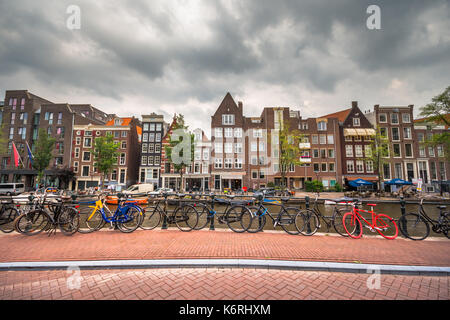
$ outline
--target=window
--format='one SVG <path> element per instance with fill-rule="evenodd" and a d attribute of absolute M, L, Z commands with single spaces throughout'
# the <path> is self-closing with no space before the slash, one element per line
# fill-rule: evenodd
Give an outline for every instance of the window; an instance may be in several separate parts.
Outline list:
<path fill-rule="evenodd" d="M 84 138 L 84 147 L 88 148 L 92 147 L 92 138 Z"/>
<path fill-rule="evenodd" d="M 411 121 L 410 114 L 408 113 L 402 113 L 402 122 L 405 123 L 410 123 Z"/>
<path fill-rule="evenodd" d="M 402 164 L 400 163 L 395 163 L 394 168 L 394 178 L 401 179 L 402 179 L 403 175 L 402 174 Z"/>
<path fill-rule="evenodd" d="M 312 135 L 312 144 L 318 144 L 318 135 Z"/>
<path fill-rule="evenodd" d="M 79 163 L 78 161 L 75 161 L 73 167 L 74 172 L 77 173 L 78 173 Z"/>
<path fill-rule="evenodd" d="M 222 138 L 222 128 L 215 128 L 215 137 L 218 138 Z"/>
<path fill-rule="evenodd" d="M 154 146 L 156 145 L 152 144 L 148 144 L 148 153 L 154 153 L 155 151 Z"/>
<path fill-rule="evenodd" d="M 360 136 L 355 136 L 354 139 L 355 142 L 361 142 L 362 141 L 362 137 Z"/>
<path fill-rule="evenodd" d="M 148 131 L 149 129 L 149 123 L 144 123 L 143 126 L 143 131 Z"/>
<path fill-rule="evenodd" d="M 253 165 L 257 165 L 258 161 L 257 156 L 252 156 L 251 159 L 251 164 Z"/>
<path fill-rule="evenodd" d="M 412 146 L 412 144 L 405 144 L 405 157 L 413 157 Z"/>
<path fill-rule="evenodd" d="M 317 125 L 318 127 L 318 131 L 326 131 L 327 129 L 327 122 L 325 121 L 319 121 Z"/>
<path fill-rule="evenodd" d="M 326 144 L 326 140 L 327 136 L 325 135 L 320 135 L 320 144 Z"/>
<path fill-rule="evenodd" d="M 393 154 L 394 152 L 393 156 L 396 157 L 401 157 L 401 155 L 400 144 L 393 144 Z"/>
<path fill-rule="evenodd" d="M 11 113 L 11 120 L 10 124 L 13 125 L 15 124 L 15 120 L 16 114 L 15 113 Z"/>
<path fill-rule="evenodd" d="M 207 149 L 203 149 L 203 160 L 209 160 L 209 150 Z"/>
<path fill-rule="evenodd" d="M 113 169 L 111 175 L 111 180 L 113 181 L 117 181 L 117 169 Z"/>
<path fill-rule="evenodd" d="M 391 123 L 394 124 L 398 124 L 399 122 L 398 113 L 391 113 Z"/>
<path fill-rule="evenodd" d="M 365 157 L 371 157 L 372 155 L 372 146 L 370 145 L 365 145 L 364 147 Z"/>
<path fill-rule="evenodd" d="M 62 112 L 59 112 L 58 115 L 57 124 L 60 125 L 62 124 L 62 116 L 63 116 Z"/>
<path fill-rule="evenodd" d="M 313 158 L 319 158 L 319 149 L 313 149 Z"/>
<path fill-rule="evenodd" d="M 258 171 L 254 170 L 250 172 L 253 174 L 252 175 L 252 179 L 257 179 L 258 177 Z"/>
<path fill-rule="evenodd" d="M 154 142 L 155 140 L 155 133 L 149 133 L 149 136 L 148 141 L 150 142 Z"/>
<path fill-rule="evenodd" d="M 233 136 L 233 128 L 225 128 L 224 130 L 224 134 L 225 138 L 232 138 Z"/>
<path fill-rule="evenodd" d="M 364 162 L 360 160 L 356 161 L 356 169 L 358 173 L 360 173 L 364 172 Z"/>
<path fill-rule="evenodd" d="M 256 138 L 262 138 L 262 129 L 253 129 L 253 137 Z"/>
<path fill-rule="evenodd" d="M 125 183 L 125 179 L 126 171 L 125 169 L 120 169 L 120 179 L 119 183 L 123 184 Z"/>
<path fill-rule="evenodd" d="M 75 149 L 74 147 L 74 156 L 75 158 L 79 158 L 80 152 L 80 148 L 76 147 Z"/>
<path fill-rule="evenodd" d="M 327 163 L 322 163 L 321 166 L 321 171 L 323 172 L 327 172 Z"/>
<path fill-rule="evenodd" d="M 222 124 L 225 125 L 234 125 L 234 115 L 230 114 L 225 114 L 223 115 L 222 116 Z"/>
<path fill-rule="evenodd" d="M 141 165 L 147 165 L 147 156 L 142 156 L 141 161 Z"/>
<path fill-rule="evenodd" d="M 121 141 L 121 149 L 126 149 L 127 147 L 127 142 L 125 141 Z"/>
<path fill-rule="evenodd" d="M 251 145 L 251 150 L 252 152 L 256 152 L 257 150 L 257 143 L 256 142 L 252 142 Z"/>
<path fill-rule="evenodd" d="M 147 153 L 148 151 L 148 145 L 145 143 L 143 143 L 142 146 L 142 153 Z"/>
<path fill-rule="evenodd" d="M 155 156 L 154 159 L 154 165 L 160 165 L 160 156 Z"/>
<path fill-rule="evenodd" d="M 156 131 L 162 131 L 162 124 L 161 123 L 157 123 L 156 126 Z"/>
<path fill-rule="evenodd" d="M 352 136 L 347 135 L 347 136 L 344 137 L 346 142 L 352 142 L 353 141 Z"/>
<path fill-rule="evenodd" d="M 333 163 L 329 163 L 328 166 L 329 172 L 335 172 L 335 164 Z"/>
<path fill-rule="evenodd" d="M 235 168 L 238 169 L 242 169 L 242 159 L 238 158 L 236 158 L 235 161 Z"/>
<path fill-rule="evenodd" d="M 259 151 L 261 152 L 265 151 L 265 143 L 264 142 L 260 142 L 259 145 Z"/>
<path fill-rule="evenodd" d="M 221 169 L 222 167 L 222 159 L 220 158 L 216 158 L 215 160 L 214 167 L 217 169 Z"/>
<path fill-rule="evenodd" d="M 437 170 L 436 163 L 431 161 L 430 164 L 430 170 L 431 180 L 437 180 Z"/>
<path fill-rule="evenodd" d="M 314 163 L 313 166 L 313 171 L 315 172 L 319 172 L 320 171 L 320 167 L 319 163 Z"/>
<path fill-rule="evenodd" d="M 362 145 L 355 145 L 355 156 L 358 157 L 363 157 L 363 150 Z"/>
<path fill-rule="evenodd" d="M 161 142 L 161 133 L 156 133 L 155 140 L 155 142 Z"/>
<path fill-rule="evenodd" d="M 161 144 L 155 144 L 154 147 L 154 152 L 156 153 L 160 153 L 161 151 Z"/>
<path fill-rule="evenodd" d="M 83 151 L 83 161 L 86 162 L 90 162 L 91 158 L 91 153 L 89 151 L 85 151 L 84 153 Z"/>
<path fill-rule="evenodd" d="M 392 128 L 392 140 L 394 141 L 398 141 L 400 140 L 399 129 L 400 128 Z"/>
<path fill-rule="evenodd" d="M 225 159 L 224 168 L 227 169 L 232 169 L 233 159 L 229 158 L 227 158 Z"/>
<path fill-rule="evenodd" d="M 76 138 L 75 142 L 76 140 L 75 144 L 77 145 L 80 145 L 81 143 L 81 137 L 76 137 Z"/>
<path fill-rule="evenodd" d="M 82 166 L 82 176 L 84 177 L 88 177 L 89 175 L 90 166 Z"/>
<path fill-rule="evenodd" d="M 235 146 L 235 153 L 241 153 L 243 152 L 242 147 L 242 143 L 236 143 Z"/>
<path fill-rule="evenodd" d="M 438 157 L 444 157 L 443 147 L 442 145 L 438 145 L 437 148 L 437 153 Z"/>
<path fill-rule="evenodd" d="M 353 118 L 353 126 L 360 126 L 360 118 Z"/>
<path fill-rule="evenodd" d="M 197 148 L 196 149 L 194 152 L 194 160 L 201 160 L 201 149 Z"/>
<path fill-rule="evenodd" d="M 385 113 L 381 113 L 380 115 L 379 113 L 379 122 L 382 123 L 387 123 L 387 117 Z"/>
<path fill-rule="evenodd" d="M 260 179 L 264 179 L 265 177 L 265 172 L 262 168 L 259 173 L 259 177 Z"/>
<path fill-rule="evenodd" d="M 390 169 L 390 165 L 389 163 L 385 163 L 384 165 L 383 163 L 383 173 L 384 179 L 391 179 Z"/>
<path fill-rule="evenodd" d="M 335 157 L 335 153 L 334 149 L 328 149 L 328 158 L 333 158 Z"/>
<path fill-rule="evenodd" d="M 149 131 L 155 131 L 155 124 L 153 123 L 151 123 L 149 129 Z"/>
<path fill-rule="evenodd" d="M 215 153 L 223 153 L 223 144 L 221 143 L 216 143 L 214 144 L 215 148 Z"/>
<path fill-rule="evenodd" d="M 290 164 L 289 167 L 289 172 L 295 172 L 295 165 L 294 164 Z"/>
<path fill-rule="evenodd" d="M 120 165 L 125 165 L 126 159 L 126 155 L 125 153 L 121 153 L 120 155 L 119 162 Z"/>
<path fill-rule="evenodd" d="M 320 156 L 322 159 L 326 158 L 326 156 L 327 150 L 325 149 L 320 149 Z"/>
<path fill-rule="evenodd" d="M 346 157 L 353 157 L 353 146 L 351 145 L 347 145 L 345 146 L 346 152 Z"/>
<path fill-rule="evenodd" d="M 425 147 L 421 146 L 419 146 L 419 156 L 424 157 L 426 156 L 425 151 Z"/>
<path fill-rule="evenodd" d="M 225 143 L 225 153 L 233 153 L 233 147 L 232 149 L 233 144 L 231 143 Z"/>
<path fill-rule="evenodd" d="M 154 164 L 153 159 L 154 159 L 153 156 L 148 156 L 148 159 L 147 164 L 149 165 L 153 165 Z"/>
<path fill-rule="evenodd" d="M 347 168 L 347 172 L 351 173 L 354 172 L 354 162 L 352 161 L 347 161 L 346 164 Z"/>
<path fill-rule="evenodd" d="M 439 162 L 440 178 L 440 180 L 447 180 L 446 178 L 445 163 L 446 162 Z"/>
<path fill-rule="evenodd" d="M 424 133 L 417 133 L 417 137 L 419 142 L 424 142 Z"/>
<path fill-rule="evenodd" d="M 434 147 L 430 146 L 429 148 L 428 146 L 428 153 L 430 157 L 435 157 L 435 151 Z"/>
<path fill-rule="evenodd" d="M 235 128 L 234 131 L 234 136 L 237 138 L 241 138 L 242 136 L 242 128 Z"/>
<path fill-rule="evenodd" d="M 404 129 L 403 127 L 404 135 L 403 133 L 404 139 L 412 139 L 411 130 L 411 128 L 409 127 L 405 127 Z"/>
<path fill-rule="evenodd" d="M 329 135 L 327 136 L 328 144 L 334 144 L 334 135 Z"/>
<path fill-rule="evenodd" d="M 265 157 L 264 156 L 260 156 L 259 159 L 258 165 L 259 164 L 260 165 L 264 165 L 265 163 Z"/>
<path fill-rule="evenodd" d="M 368 173 L 372 173 L 374 172 L 373 161 L 367 161 L 366 164 L 366 170 Z"/>

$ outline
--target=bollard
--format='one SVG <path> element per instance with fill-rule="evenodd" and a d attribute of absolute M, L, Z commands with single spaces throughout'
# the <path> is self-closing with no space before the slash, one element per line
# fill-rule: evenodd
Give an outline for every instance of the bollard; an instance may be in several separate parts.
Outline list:
<path fill-rule="evenodd" d="M 308 211 L 310 207 L 310 200 L 309 196 L 306 196 L 305 199 L 305 206 Z M 310 219 L 308 219 L 306 223 L 307 231 L 308 234 L 311 233 Z M 309 216 L 308 212 L 307 214 L 307 218 Z"/>
<path fill-rule="evenodd" d="M 215 211 L 214 206 L 215 201 L 214 200 L 215 196 L 213 193 L 211 196 L 212 201 L 211 208 L 211 213 L 208 213 L 208 215 L 211 214 L 210 220 L 210 226 L 209 230 L 213 230 L 213 231 L 215 230 L 214 221 L 215 214 L 212 214 L 212 211 L 213 212 Z"/>
<path fill-rule="evenodd" d="M 355 231 L 358 236 L 360 232 L 361 232 L 359 223 L 356 223 L 356 227 Z M 355 206 L 355 210 L 359 209 L 358 208 L 358 201 L 356 201 Z M 371 222 L 374 223 L 374 221 Z"/>
<path fill-rule="evenodd" d="M 406 213 L 406 207 L 405 205 L 406 203 L 403 196 L 401 196 L 400 199 L 400 207 L 402 218 Z M 406 220 L 404 219 L 399 219 L 399 228 L 407 234 L 407 229 Z"/>
<path fill-rule="evenodd" d="M 167 216 L 167 214 L 164 214 L 163 217 L 163 223 L 161 229 L 163 230 L 168 229 Z M 168 202 L 167 200 L 167 196 L 165 193 L 164 198 L 165 198 L 164 203 L 164 212 L 167 213 L 167 209 L 168 205 L 167 207 Z"/>

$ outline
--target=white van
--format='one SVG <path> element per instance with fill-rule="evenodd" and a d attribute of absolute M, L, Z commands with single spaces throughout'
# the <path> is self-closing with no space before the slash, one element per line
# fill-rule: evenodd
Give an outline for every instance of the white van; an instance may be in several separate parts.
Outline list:
<path fill-rule="evenodd" d="M 17 195 L 22 193 L 25 192 L 25 188 L 24 183 L 0 183 L 0 195 Z"/>
<path fill-rule="evenodd" d="M 130 187 L 122 192 L 125 194 L 132 194 L 130 195 L 139 194 L 143 193 L 142 194 L 150 192 L 154 190 L 154 188 L 153 184 L 137 184 L 130 186 Z"/>

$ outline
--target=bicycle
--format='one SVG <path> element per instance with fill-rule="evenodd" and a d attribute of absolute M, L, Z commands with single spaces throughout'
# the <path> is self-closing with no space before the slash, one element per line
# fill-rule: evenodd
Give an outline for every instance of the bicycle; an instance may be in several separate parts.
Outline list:
<path fill-rule="evenodd" d="M 295 219 L 296 223 L 296 227 L 299 232 L 303 235 L 308 236 L 314 235 L 321 227 L 321 219 L 325 223 L 327 230 L 327 234 L 330 230 L 332 226 L 336 232 L 342 236 L 348 236 L 348 235 L 342 224 L 343 219 L 342 219 L 346 209 L 338 209 L 337 205 L 343 204 L 348 205 L 348 199 L 324 199 L 334 202 L 334 207 L 331 216 L 327 216 L 323 215 L 318 206 L 318 195 L 315 196 L 314 206 L 310 209 L 302 209 L 298 214 L 303 214 L 303 219 L 299 218 Z M 297 225 L 301 222 L 301 226 Z"/>
<path fill-rule="evenodd" d="M 431 229 L 436 233 L 442 233 L 448 238 L 450 238 L 449 234 L 450 226 L 450 212 L 443 212 L 447 207 L 442 205 L 437 206 L 440 212 L 437 220 L 432 219 L 426 212 L 423 206 L 423 199 L 421 199 L 417 213 L 408 213 L 401 216 L 398 221 L 398 225 L 401 232 L 404 236 L 412 240 L 422 240 L 428 237 L 430 233 L 430 223 L 431 225 Z"/>
<path fill-rule="evenodd" d="M 207 224 L 217 215 L 219 224 L 226 224 L 233 232 L 241 233 L 248 230 L 252 221 L 252 214 L 246 206 L 250 205 L 253 201 L 249 200 L 233 201 L 236 196 L 230 195 L 225 196 L 231 200 L 218 198 L 213 194 L 210 194 L 211 199 L 209 202 L 213 205 L 211 206 L 200 202 L 193 204 L 197 209 L 199 216 L 199 221 L 194 230 L 200 230 L 206 227 Z M 222 213 L 218 213 L 213 207 L 214 204 L 222 204 L 226 206 Z"/>
<path fill-rule="evenodd" d="M 103 193 L 98 195 L 98 199 L 94 202 L 89 202 L 89 204 L 95 204 L 95 206 L 88 206 L 88 208 L 93 209 L 87 219 L 83 221 L 78 231 L 81 233 L 89 233 L 100 230 L 106 223 L 110 223 L 110 229 L 114 229 L 116 226 L 121 232 L 130 233 L 136 230 L 140 226 L 142 222 L 144 209 L 143 209 L 125 195 L 123 194 L 118 194 L 118 205 L 113 214 L 106 205 L 105 202 L 107 194 Z M 81 214 L 86 214 L 86 211 Z"/>
<path fill-rule="evenodd" d="M 386 239 L 395 239 L 398 235 L 398 228 L 396 223 L 394 219 L 385 214 L 378 214 L 374 212 L 373 208 L 377 204 L 367 204 L 372 208 L 369 210 L 358 209 L 357 206 L 360 202 L 356 200 L 353 200 L 352 205 L 352 211 L 344 214 L 343 219 L 343 224 L 344 228 L 349 236 L 355 239 L 361 238 L 363 233 L 361 219 L 367 224 L 363 226 L 368 228 L 372 232 L 376 231 Z M 372 222 L 367 221 L 364 217 L 362 217 L 361 213 L 370 213 Z"/>
<path fill-rule="evenodd" d="M 168 199 L 169 196 L 177 196 L 183 198 L 187 195 L 183 194 L 162 193 L 158 199 L 153 199 L 153 205 L 150 205 L 144 209 L 142 224 L 139 226 L 145 230 L 152 230 L 159 226 L 159 225 L 163 219 L 163 228 L 166 228 L 166 224 L 175 224 L 180 231 L 188 232 L 192 230 L 197 226 L 198 220 L 198 213 L 193 205 L 186 203 L 182 204 L 180 200 Z M 168 207 L 169 201 L 175 201 L 178 205 L 176 209 L 172 211 L 168 211 Z M 151 204 L 153 196 L 149 196 L 148 203 Z"/>
<path fill-rule="evenodd" d="M 265 199 L 265 196 L 262 194 L 253 198 L 258 202 L 259 206 L 254 206 L 249 208 L 252 213 L 252 221 L 250 227 L 247 231 L 250 233 L 255 233 L 260 231 L 264 228 L 266 221 L 266 214 L 272 219 L 274 229 L 278 224 L 286 233 L 293 235 L 297 235 L 301 232 L 297 229 L 295 219 L 298 218 L 303 219 L 303 216 L 298 214 L 300 210 L 294 207 L 285 207 L 282 202 L 286 202 L 290 200 L 290 197 L 283 197 L 279 199 L 282 201 Z M 265 207 L 264 204 L 268 204 L 282 207 L 281 208 L 280 211 L 276 217 L 273 216 L 268 208 Z"/>
<path fill-rule="evenodd" d="M 47 232 L 49 236 L 56 233 L 56 229 L 59 228 L 62 233 L 67 236 L 73 235 L 78 230 L 79 224 L 79 216 L 78 205 L 69 206 L 64 203 L 63 199 L 55 199 L 56 202 L 47 202 L 47 194 L 45 193 L 42 197 L 38 197 L 34 209 L 23 213 L 18 216 L 15 221 L 15 230 L 20 233 L 30 236 L 39 234 L 43 231 Z M 32 204 L 35 200 L 35 196 L 31 195 L 30 194 L 29 199 Z M 44 207 L 47 203 L 47 209 Z"/>
<path fill-rule="evenodd" d="M 12 198 L 10 201 L 6 200 L 7 201 L 3 200 L 1 202 L 2 205 L 0 209 L 0 230 L 5 233 L 9 233 L 15 230 L 14 225 L 14 221 L 19 215 L 20 214 L 18 209 L 16 205 L 14 205 Z"/>

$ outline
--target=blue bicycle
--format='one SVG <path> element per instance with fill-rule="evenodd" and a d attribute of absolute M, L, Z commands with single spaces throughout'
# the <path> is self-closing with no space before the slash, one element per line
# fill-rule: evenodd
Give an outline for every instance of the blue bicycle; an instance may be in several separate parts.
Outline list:
<path fill-rule="evenodd" d="M 118 205 L 114 213 L 110 211 L 105 202 L 106 198 L 106 194 L 101 194 L 96 202 L 90 202 L 87 204 L 95 204 L 95 206 L 88 206 L 88 213 L 86 210 L 81 210 L 80 214 L 82 215 L 78 231 L 81 233 L 89 233 L 101 229 L 106 223 L 110 223 L 110 229 L 117 227 L 121 232 L 128 233 L 135 231 L 142 223 L 143 215 L 144 210 L 131 199 L 127 199 L 123 194 L 118 194 Z M 91 208 L 93 212 L 89 212 Z"/>

